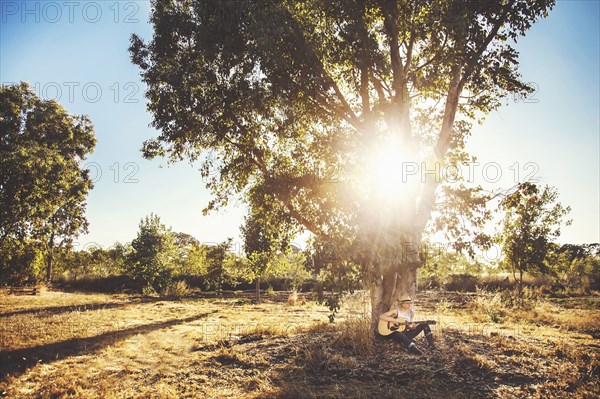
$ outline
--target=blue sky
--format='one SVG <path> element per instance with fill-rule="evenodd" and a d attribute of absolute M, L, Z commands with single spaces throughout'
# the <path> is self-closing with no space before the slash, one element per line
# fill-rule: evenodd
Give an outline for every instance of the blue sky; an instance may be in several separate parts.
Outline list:
<path fill-rule="evenodd" d="M 197 168 L 185 163 L 168 166 L 164 160 L 144 160 L 139 150 L 143 141 L 158 134 L 149 125 L 152 117 L 145 110 L 144 88 L 139 78 L 139 71 L 129 60 L 128 48 L 130 35 L 136 33 L 145 38 L 151 38 L 152 30 L 148 22 L 149 2 L 117 1 L 75 2 L 69 5 L 61 1 L 0 1 L 0 82 L 28 81 L 41 97 L 57 99 L 72 114 L 87 114 L 94 124 L 98 145 L 86 162 L 97 182 L 88 199 L 87 213 L 91 233 L 78 239 L 79 248 L 97 244 L 107 247 L 117 241 L 126 242 L 135 237 L 140 218 L 152 212 L 158 213 L 164 223 L 179 231 L 190 233 L 203 242 L 218 242 L 232 235 L 239 247 L 239 227 L 245 211 L 240 207 L 232 206 L 218 213 L 203 217 L 201 211 L 210 198 Z M 539 22 L 518 43 L 523 78 L 537 87 L 536 93 L 528 101 L 510 99 L 507 105 L 487 117 L 484 124 L 475 128 L 468 147 L 481 164 L 473 166 L 474 182 L 491 189 L 508 188 L 532 172 L 540 183 L 558 187 L 561 202 L 572 207 L 573 225 L 564 229 L 560 241 L 578 243 L 600 241 L 600 109 L 599 30 L 600 10 L 598 1 L 559 1 L 548 18 Z M 497 170 L 503 174 L 496 178 Z"/>

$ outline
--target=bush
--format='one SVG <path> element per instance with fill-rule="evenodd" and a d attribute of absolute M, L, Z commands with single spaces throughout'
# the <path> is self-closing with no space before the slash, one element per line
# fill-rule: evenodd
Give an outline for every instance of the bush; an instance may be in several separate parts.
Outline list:
<path fill-rule="evenodd" d="M 172 282 L 165 287 L 161 293 L 161 296 L 173 298 L 181 298 L 186 296 L 190 294 L 190 290 L 187 284 L 184 280 L 179 280 L 175 282 Z"/>
<path fill-rule="evenodd" d="M 89 292 L 110 293 L 108 294 L 131 292 L 136 291 L 138 287 L 135 281 L 131 277 L 123 275 L 118 276 L 100 277 L 91 277 L 87 276 L 82 278 L 59 278 L 53 283 L 57 286 L 66 291 L 80 291 Z"/>
<path fill-rule="evenodd" d="M 427 276 L 418 278 L 417 282 L 418 280 L 419 289 L 424 290 L 436 290 L 441 288 L 442 284 L 437 276 L 433 275 L 431 276 Z"/>
<path fill-rule="evenodd" d="M 370 317 L 360 317 L 356 318 L 349 318 L 343 321 L 339 325 L 338 330 L 340 333 L 335 340 L 335 344 L 351 349 L 354 354 L 358 356 L 364 356 L 373 355 L 376 349 L 375 345 L 373 328 L 372 330 Z"/>
<path fill-rule="evenodd" d="M 504 291 L 492 294 L 478 288 L 476 291 L 477 295 L 473 301 L 468 304 L 468 308 L 475 317 L 483 316 L 485 317 L 479 321 L 486 322 L 501 323 L 506 314 L 507 310 L 504 295 L 503 297 Z"/>
<path fill-rule="evenodd" d="M 444 285 L 445 289 L 451 291 L 475 292 L 478 282 L 478 277 L 466 274 L 456 274 L 454 275 L 450 275 Z"/>
<path fill-rule="evenodd" d="M 265 292 L 265 295 L 272 295 L 274 294 L 274 290 L 272 286 L 270 285 L 269 285 Z"/>
<path fill-rule="evenodd" d="M 287 305 L 292 306 L 300 305 L 304 305 L 305 304 L 305 300 L 304 299 L 299 297 L 298 292 L 299 291 L 293 290 L 292 290 L 289 295 L 287 301 Z"/>
<path fill-rule="evenodd" d="M 16 286 L 27 285 L 33 285 L 43 280 L 44 266 L 44 258 L 42 253 L 37 247 L 30 243 L 6 239 L 0 248 L 0 285 L 12 285 Z"/>

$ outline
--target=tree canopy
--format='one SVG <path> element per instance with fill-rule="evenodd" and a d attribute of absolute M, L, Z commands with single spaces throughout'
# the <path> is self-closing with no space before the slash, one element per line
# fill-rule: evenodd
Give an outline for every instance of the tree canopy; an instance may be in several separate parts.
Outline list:
<path fill-rule="evenodd" d="M 518 55 L 512 44 L 555 5 L 553 0 L 492 0 L 488 1 L 432 0 L 404 1 L 382 0 L 335 1 L 325 0 L 224 1 L 217 2 L 158 0 L 152 2 L 153 39 L 147 43 L 133 34 L 130 49 L 132 61 L 139 66 L 147 87 L 148 108 L 160 135 L 143 143 L 145 157 L 168 156 L 172 161 L 204 159 L 203 172 L 214 195 L 204 211 L 225 206 L 231 198 L 241 195 L 251 209 L 259 206 L 265 219 L 276 220 L 279 230 L 294 232 L 305 229 L 338 247 L 337 252 L 361 266 L 372 285 L 374 316 L 390 305 L 392 298 L 415 290 L 416 267 L 421 263 L 417 248 L 428 221 L 456 207 L 472 218 L 472 222 L 464 228 L 455 226 L 447 231 L 452 236 L 469 234 L 469 227 L 481 227 L 481 203 L 477 204 L 477 188 L 442 189 L 439 168 L 469 160 L 463 149 L 473 123 L 500 105 L 503 97 L 514 92 L 525 95 L 533 90 L 518 74 Z M 452 218 L 440 219 L 439 228 L 444 228 Z M 409 167 L 434 173 L 409 173 Z"/>

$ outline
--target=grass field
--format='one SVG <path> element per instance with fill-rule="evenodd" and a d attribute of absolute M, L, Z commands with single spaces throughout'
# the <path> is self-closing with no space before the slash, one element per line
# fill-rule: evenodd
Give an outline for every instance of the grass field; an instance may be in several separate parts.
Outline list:
<path fill-rule="evenodd" d="M 267 296 L 261 304 L 255 304 L 250 293 L 229 294 L 224 297 L 196 296 L 180 300 L 117 295 L 70 293 L 47 291 L 37 296 L 0 296 L 0 339 L 1 361 L 0 394 L 5 397 L 26 398 L 228 398 L 233 397 L 256 398 L 493 398 L 592 398 L 600 396 L 599 369 L 600 295 L 563 299 L 559 301 L 541 300 L 519 311 L 503 307 L 496 295 L 484 293 L 424 292 L 417 296 L 416 310 L 420 319 L 435 319 L 434 334 L 439 345 L 433 352 L 418 338 L 417 343 L 427 354 L 420 357 L 408 354 L 394 342 L 372 339 L 369 332 L 367 295 L 358 293 L 348 298 L 335 324 L 328 323 L 329 310 L 308 299 L 290 306 L 285 293 Z"/>

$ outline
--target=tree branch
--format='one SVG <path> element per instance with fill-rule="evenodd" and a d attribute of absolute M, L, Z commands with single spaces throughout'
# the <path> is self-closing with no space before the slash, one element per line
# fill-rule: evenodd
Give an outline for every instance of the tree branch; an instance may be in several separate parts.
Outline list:
<path fill-rule="evenodd" d="M 497 34 L 499 30 L 503 25 L 508 14 L 511 10 L 514 4 L 515 0 L 511 0 L 507 5 L 505 10 L 496 22 L 479 49 L 471 58 L 467 64 L 460 83 L 464 86 L 468 78 L 469 78 L 481 56 L 493 39 Z"/>
<path fill-rule="evenodd" d="M 414 23 L 415 22 L 411 21 L 411 26 L 409 42 L 406 53 L 406 61 L 403 70 L 403 74 L 405 77 L 408 73 L 412 61 L 412 57 L 414 42 Z"/>
<path fill-rule="evenodd" d="M 461 74 L 462 65 L 454 65 L 452 72 L 452 78 L 448 90 L 444 115 L 437 145 L 434 150 L 433 162 L 442 162 L 448 150 L 452 134 L 452 130 L 458 105 L 459 98 L 463 88 L 474 69 L 480 57 L 496 35 L 504 22 L 515 1 L 511 0 L 501 17 L 497 20 L 494 26 L 488 34 L 476 54 L 468 61 L 463 73 Z M 435 192 L 439 184 L 439 179 L 435 178 L 429 178 L 425 183 L 419 206 L 417 213 L 416 223 L 418 228 L 423 229 L 430 217 L 432 212 L 435 200 Z"/>
<path fill-rule="evenodd" d="M 397 2 L 394 0 L 383 0 L 380 2 L 382 12 L 384 16 L 384 28 L 388 37 L 390 52 L 390 57 L 392 68 L 393 81 L 392 85 L 394 90 L 393 103 L 397 108 L 393 109 L 398 115 L 391 115 L 388 119 L 392 122 L 393 128 L 400 137 L 407 141 L 411 141 L 411 124 L 409 112 L 410 102 L 407 91 L 405 69 L 400 54 L 398 23 L 398 15 Z"/>
<path fill-rule="evenodd" d="M 275 193 L 277 198 L 286 208 L 292 218 L 293 218 L 299 223 L 305 226 L 311 232 L 325 239 L 331 239 L 331 237 L 324 232 L 313 223 L 299 213 L 290 202 L 288 198 L 279 193 Z M 249 146 L 247 147 L 242 144 L 233 141 L 225 136 L 223 136 L 226 141 L 243 152 L 250 155 L 251 160 L 258 168 L 266 179 L 269 175 L 268 169 L 264 160 L 264 157 L 260 150 L 254 146 Z M 246 137 L 251 137 L 248 130 L 235 119 L 236 126 L 241 130 L 245 132 Z"/>
<path fill-rule="evenodd" d="M 395 1 L 383 0 L 381 3 L 381 8 L 384 15 L 384 26 L 388 39 L 390 51 L 390 57 L 392 69 L 393 81 L 393 88 L 395 91 L 396 96 L 402 91 L 402 83 L 404 79 L 403 74 L 403 67 L 399 49 L 399 35 L 397 21 L 398 15 Z"/>
<path fill-rule="evenodd" d="M 438 59 L 442 52 L 440 51 L 428 60 L 422 64 L 414 68 L 413 72 L 416 72 L 425 67 L 429 65 L 434 61 Z M 444 41 L 441 46 L 440 49 L 441 50 L 445 47 L 446 47 L 448 36 L 449 35 L 445 35 L 444 37 Z"/>
<path fill-rule="evenodd" d="M 386 102 L 385 94 L 384 94 L 383 90 L 383 86 L 380 80 L 376 78 L 372 70 L 371 73 L 371 79 L 373 82 L 374 87 L 377 93 L 379 102 L 382 104 Z"/>
<path fill-rule="evenodd" d="M 364 25 L 365 1 L 361 0 L 359 3 L 358 13 L 356 17 L 356 21 L 358 29 L 361 48 L 360 51 L 360 94 L 362 102 L 362 120 L 366 119 L 367 115 L 370 111 L 369 82 L 369 67 L 371 63 L 369 57 L 367 45 L 368 39 L 368 34 Z"/>

